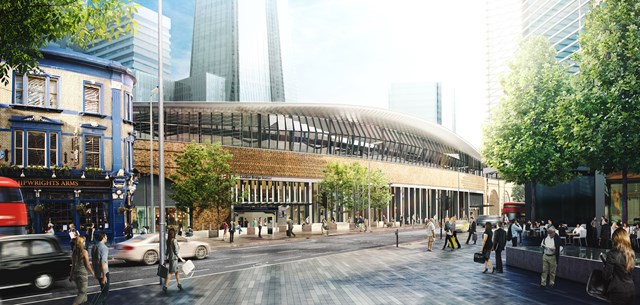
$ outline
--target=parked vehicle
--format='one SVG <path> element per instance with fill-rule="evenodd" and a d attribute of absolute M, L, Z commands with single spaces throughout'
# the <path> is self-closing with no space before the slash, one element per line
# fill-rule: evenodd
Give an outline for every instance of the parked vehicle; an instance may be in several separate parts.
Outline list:
<path fill-rule="evenodd" d="M 461 233 L 468 232 L 470 227 L 470 223 L 466 220 L 462 219 L 458 219 L 455 223 L 455 231 Z"/>
<path fill-rule="evenodd" d="M 46 290 L 52 287 L 55 281 L 59 280 L 68 279 L 70 272 L 71 258 L 68 252 L 63 252 L 59 242 L 54 236 L 42 234 L 34 234 L 30 235 L 19 235 L 0 237 L 0 281 L 0 289 L 4 289 L 31 285 L 38 290 Z"/>
<path fill-rule="evenodd" d="M 491 223 L 493 228 L 497 228 L 497 223 L 501 221 L 501 217 L 496 215 L 479 215 L 476 220 L 477 225 L 480 229 L 477 230 L 482 231 L 482 228 L 484 228 L 486 222 L 487 222 Z"/>
<path fill-rule="evenodd" d="M 26 205 L 24 202 L 19 183 L 12 179 L 4 177 L 0 177 L 0 235 L 16 235 L 27 234 L 25 229 L 28 224 L 28 219 Z"/>
<path fill-rule="evenodd" d="M 115 246 L 115 251 L 114 258 L 122 260 L 126 262 L 141 262 L 147 265 L 152 265 L 157 263 L 159 259 L 159 236 L 156 234 L 145 234 L 136 236 L 126 241 L 119 243 Z M 210 246 L 204 242 L 189 240 L 181 236 L 176 236 L 180 250 L 180 256 L 184 258 L 191 257 L 202 259 L 206 258 L 210 252 Z"/>

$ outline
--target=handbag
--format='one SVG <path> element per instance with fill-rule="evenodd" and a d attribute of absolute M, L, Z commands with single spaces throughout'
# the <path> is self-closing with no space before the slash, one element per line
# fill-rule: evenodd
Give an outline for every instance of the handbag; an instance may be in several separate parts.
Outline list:
<path fill-rule="evenodd" d="M 591 273 L 588 280 L 587 284 L 586 289 L 587 294 L 591 296 L 607 302 L 609 301 L 606 294 L 607 288 L 607 284 L 603 278 L 602 270 L 598 269 L 594 269 Z"/>
<path fill-rule="evenodd" d="M 483 254 L 484 253 L 477 252 L 479 253 L 474 253 L 474 257 L 473 258 L 474 262 L 479 263 L 483 263 L 485 262 L 485 258 Z"/>
<path fill-rule="evenodd" d="M 162 278 L 166 278 L 168 274 L 168 269 L 165 264 L 159 264 L 158 268 L 157 275 Z"/>
<path fill-rule="evenodd" d="M 475 243 L 477 240 L 477 235 L 474 233 L 473 232 L 472 239 Z"/>
<path fill-rule="evenodd" d="M 192 261 L 191 260 L 187 260 L 182 266 L 181 269 L 185 276 L 189 277 L 193 276 L 194 271 L 195 267 Z"/>

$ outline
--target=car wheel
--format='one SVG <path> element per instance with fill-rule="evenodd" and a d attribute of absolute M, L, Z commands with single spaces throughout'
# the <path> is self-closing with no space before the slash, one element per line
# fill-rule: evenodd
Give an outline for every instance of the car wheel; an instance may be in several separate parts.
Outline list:
<path fill-rule="evenodd" d="M 54 282 L 52 274 L 48 274 L 44 273 L 46 274 L 41 274 L 36 277 L 33 282 L 34 287 L 39 290 L 46 290 L 52 287 L 52 286 Z"/>
<path fill-rule="evenodd" d="M 158 260 L 158 254 L 157 252 L 152 250 L 149 250 L 145 252 L 143 258 L 143 262 L 147 265 L 151 265 L 155 264 Z"/>
<path fill-rule="evenodd" d="M 201 260 L 202 259 L 206 258 L 208 256 L 208 252 L 206 248 L 207 247 L 202 246 L 198 246 L 196 249 L 195 254 L 196 258 Z"/>

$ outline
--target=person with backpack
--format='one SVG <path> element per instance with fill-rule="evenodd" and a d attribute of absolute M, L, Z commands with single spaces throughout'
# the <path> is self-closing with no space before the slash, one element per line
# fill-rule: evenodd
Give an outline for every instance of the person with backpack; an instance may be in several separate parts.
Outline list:
<path fill-rule="evenodd" d="M 110 281 L 108 261 L 108 249 L 105 243 L 107 242 L 107 235 L 102 231 L 100 231 L 97 238 L 98 242 L 92 249 L 92 268 L 94 272 L 95 276 L 99 283 L 101 289 L 94 303 L 95 304 L 107 304 L 106 300 L 108 296 L 110 287 Z"/>

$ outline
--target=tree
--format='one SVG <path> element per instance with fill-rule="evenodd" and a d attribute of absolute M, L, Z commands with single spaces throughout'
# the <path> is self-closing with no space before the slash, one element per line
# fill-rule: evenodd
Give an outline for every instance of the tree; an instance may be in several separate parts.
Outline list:
<path fill-rule="evenodd" d="M 357 211 L 365 211 L 368 207 L 368 188 L 367 181 L 368 169 L 359 163 L 355 162 L 348 164 L 337 162 L 330 162 L 323 171 L 323 179 L 320 183 L 321 192 L 327 199 L 327 209 L 330 216 L 337 207 L 342 207 L 344 212 L 353 213 Z M 379 170 L 371 171 L 370 182 L 371 208 L 382 208 L 387 206 L 391 198 L 389 190 L 389 183 L 383 172 Z"/>
<path fill-rule="evenodd" d="M 13 0 L 9 1 L 0 1 L 0 53 L 0 80 L 4 85 L 8 84 L 10 69 L 26 72 L 36 70 L 38 66 L 37 59 L 43 58 L 39 50 L 50 42 L 69 38 L 70 42 L 84 48 L 99 39 L 111 40 L 134 30 L 135 23 L 122 23 L 123 18 L 130 18 L 136 11 L 134 4 L 118 0 L 97 0 L 93 1 L 79 0 Z"/>
<path fill-rule="evenodd" d="M 558 116 L 556 108 L 560 100 L 564 99 L 572 93 L 571 77 L 566 68 L 557 62 L 555 58 L 556 51 L 544 37 L 532 37 L 521 42 L 518 50 L 509 64 L 509 73 L 501 82 L 504 94 L 500 103 L 491 113 L 489 122 L 484 129 L 482 153 L 486 163 L 497 170 L 505 180 L 518 184 L 531 183 L 533 192 L 531 207 L 531 217 L 535 219 L 535 188 L 536 184 L 553 185 L 567 180 L 575 175 L 574 169 L 577 165 L 560 144 L 555 129 L 562 119 Z"/>
<path fill-rule="evenodd" d="M 213 144 L 207 143 L 203 144 L 192 142 L 186 146 L 185 150 L 176 157 L 177 172 L 169 177 L 175 182 L 171 187 L 172 191 L 171 198 L 176 201 L 176 207 L 182 211 L 190 212 L 190 218 L 194 212 L 210 209 L 216 209 L 217 213 L 213 220 L 217 229 L 221 221 L 225 221 L 226 217 L 221 217 L 221 210 L 230 208 L 234 201 L 232 189 L 236 186 L 237 177 L 231 173 L 230 165 L 233 155 L 223 149 L 219 143 Z"/>
<path fill-rule="evenodd" d="M 525 198 L 525 190 L 524 185 L 514 185 L 512 188 L 512 199 L 517 202 L 524 202 Z"/>
<path fill-rule="evenodd" d="M 580 69 L 578 76 L 578 90 L 575 98 L 567 108 L 568 117 L 572 119 L 571 131 L 575 138 L 572 148 L 584 158 L 591 169 L 609 173 L 622 173 L 622 206 L 621 217 L 624 222 L 628 222 L 627 191 L 627 176 L 629 172 L 640 172 L 640 159 L 637 155 L 640 139 L 640 84 L 638 77 L 640 73 L 640 2 L 633 0 L 607 0 L 599 5 L 595 5 L 586 17 L 585 30 L 580 34 L 579 41 L 581 49 L 574 57 Z"/>

